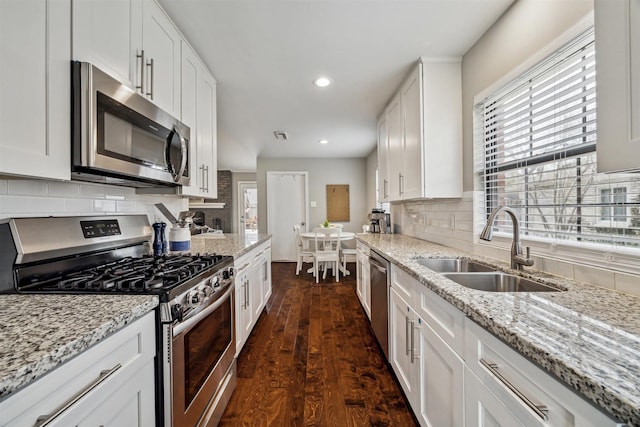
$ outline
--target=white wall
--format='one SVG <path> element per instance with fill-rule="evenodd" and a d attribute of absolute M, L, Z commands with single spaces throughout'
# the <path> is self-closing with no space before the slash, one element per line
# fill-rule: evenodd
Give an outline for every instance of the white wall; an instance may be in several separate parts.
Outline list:
<path fill-rule="evenodd" d="M 313 208 L 309 207 L 309 218 L 310 226 L 322 223 L 326 217 L 326 185 L 333 184 L 349 184 L 350 204 L 350 222 L 344 223 L 344 231 L 361 232 L 362 226 L 367 220 L 366 216 L 368 211 L 367 202 L 366 160 L 362 158 L 358 159 L 322 159 L 288 158 L 279 159 L 258 157 L 257 164 L 258 201 L 259 232 L 267 233 L 267 210 L 266 171 L 307 171 L 309 179 L 309 200 L 317 202 L 317 207 Z"/>
<path fill-rule="evenodd" d="M 155 195 L 137 195 L 133 188 L 74 182 L 66 182 L 25 179 L 0 179 L 0 218 L 35 216 L 109 215 L 116 214 L 147 214 L 151 223 L 155 221 L 156 216 L 162 221 L 168 222 L 157 210 L 153 205 L 159 202 L 164 203 L 171 212 L 177 216 L 178 212 L 188 209 L 188 200 L 177 196 Z"/>

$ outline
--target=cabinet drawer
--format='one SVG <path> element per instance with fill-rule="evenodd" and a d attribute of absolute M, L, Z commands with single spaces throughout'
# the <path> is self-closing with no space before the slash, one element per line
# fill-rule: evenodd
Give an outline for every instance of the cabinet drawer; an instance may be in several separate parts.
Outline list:
<path fill-rule="evenodd" d="M 91 385 L 96 385 L 94 391 L 108 387 L 118 387 L 123 384 L 155 356 L 155 313 L 151 312 L 130 325 L 103 340 L 4 401 L 0 403 L 0 425 L 13 426 L 34 425 L 38 417 L 53 413 L 80 392 L 87 391 L 87 395 L 80 400 L 86 400 Z M 105 379 L 99 383 L 100 378 Z"/>
<path fill-rule="evenodd" d="M 589 427 L 622 426 L 582 398 L 576 393 L 556 380 L 471 320 L 465 319 L 465 359 L 468 367 L 493 394 L 502 402 L 521 420 L 529 420 L 524 424 L 534 426 L 563 426 Z"/>
<path fill-rule="evenodd" d="M 415 278 L 414 278 L 406 272 L 402 270 L 394 264 L 391 264 L 391 270 L 390 283 L 391 287 L 395 289 L 399 296 L 405 300 L 410 305 L 414 307 L 418 305 L 417 288 L 420 285 Z"/>
<path fill-rule="evenodd" d="M 356 245 L 356 249 L 364 255 L 369 256 L 370 254 L 370 247 L 367 245 L 359 241 L 357 241 Z"/>
<path fill-rule="evenodd" d="M 438 334 L 440 338 L 456 352 L 461 358 L 464 354 L 464 327 L 465 317 L 463 313 L 429 289 L 418 282 L 416 283 L 418 304 L 416 306 L 418 315 Z"/>

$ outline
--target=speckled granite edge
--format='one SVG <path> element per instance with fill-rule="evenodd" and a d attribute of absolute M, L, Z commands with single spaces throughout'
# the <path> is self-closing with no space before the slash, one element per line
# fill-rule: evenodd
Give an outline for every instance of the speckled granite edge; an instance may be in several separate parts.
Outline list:
<path fill-rule="evenodd" d="M 7 317 L 0 328 L 0 400 L 4 399 L 16 391 L 36 380 L 110 335 L 154 309 L 158 304 L 158 296 L 44 295 L 0 295 L 0 306 Z"/>
<path fill-rule="evenodd" d="M 563 292 L 513 294 L 508 298 L 503 294 L 479 291 L 466 288 L 449 280 L 416 262 L 417 257 L 443 258 L 448 257 L 475 259 L 497 267 L 501 270 L 516 274 L 505 263 L 402 235 L 381 235 L 361 234 L 356 238 L 378 252 L 461 311 L 468 317 L 572 389 L 615 418 L 634 426 L 640 426 L 640 298 L 588 285 L 529 269 L 521 275 L 567 290 Z M 527 313 L 542 308 L 559 317 L 557 326 L 542 323 Z M 600 333 L 603 347 L 612 347 L 610 353 L 587 340 L 578 338 L 580 333 L 592 333 Z M 577 331 L 572 331 L 573 323 L 562 319 L 575 319 L 584 323 Z M 535 331 L 550 338 L 537 338 L 529 331 Z"/>
<path fill-rule="evenodd" d="M 207 253 L 215 253 L 219 255 L 227 255 L 232 256 L 236 259 L 249 252 L 254 248 L 267 241 L 271 238 L 271 234 L 258 234 L 257 236 L 243 237 L 238 234 L 225 234 L 221 236 L 213 236 L 205 234 L 192 236 L 191 247 L 192 252 Z"/>

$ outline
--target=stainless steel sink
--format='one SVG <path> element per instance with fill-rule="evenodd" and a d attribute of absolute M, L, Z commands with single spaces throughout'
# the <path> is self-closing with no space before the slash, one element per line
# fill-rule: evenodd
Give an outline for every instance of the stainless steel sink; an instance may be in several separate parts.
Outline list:
<path fill-rule="evenodd" d="M 456 258 L 448 259 L 419 258 L 415 260 L 420 264 L 436 272 L 442 273 L 455 272 L 488 272 L 495 271 L 495 268 L 466 259 L 454 259 Z"/>
<path fill-rule="evenodd" d="M 494 272 L 490 273 L 444 273 L 443 276 L 463 286 L 473 289 L 491 292 L 553 292 L 562 291 L 562 289 L 555 288 L 521 277 L 500 272 Z"/>

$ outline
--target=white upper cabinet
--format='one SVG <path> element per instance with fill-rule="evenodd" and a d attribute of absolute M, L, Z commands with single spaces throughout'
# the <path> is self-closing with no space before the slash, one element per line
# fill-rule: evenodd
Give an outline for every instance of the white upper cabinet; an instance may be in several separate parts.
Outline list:
<path fill-rule="evenodd" d="M 378 174 L 377 178 L 378 182 L 378 193 L 377 197 L 379 201 L 386 202 L 389 200 L 388 191 L 388 152 L 389 154 L 388 145 L 388 134 L 386 113 L 383 113 L 379 119 L 377 125 L 377 134 Z"/>
<path fill-rule="evenodd" d="M 0 174 L 5 174 L 56 179 L 70 179 L 70 41 L 69 33 L 71 5 L 69 0 L 16 0 L 0 2 L 0 136 Z"/>
<path fill-rule="evenodd" d="M 460 197 L 462 193 L 462 120 L 461 97 L 461 69 L 460 62 L 443 60 L 433 61 L 421 60 L 404 82 L 398 92 L 388 105 L 379 121 L 378 136 L 378 148 L 386 146 L 388 151 L 386 155 L 379 153 L 379 163 L 380 183 L 386 181 L 387 196 L 383 201 L 395 201 L 422 198 L 445 198 Z M 380 126 L 386 119 L 387 133 L 382 135 Z M 379 139 L 386 137 L 386 144 Z"/>
<path fill-rule="evenodd" d="M 198 168 L 197 173 L 200 177 L 202 197 L 214 199 L 217 198 L 217 119 L 216 96 L 216 81 L 210 73 L 205 69 L 199 82 L 198 115 L 198 125 L 197 129 L 198 135 Z"/>
<path fill-rule="evenodd" d="M 597 100 L 597 162 L 598 172 L 640 171 L 640 2 L 636 0 L 596 0 L 594 5 L 595 11 L 595 21 Z"/>
<path fill-rule="evenodd" d="M 136 55 L 141 54 L 142 44 L 142 0 L 93 0 L 91 1 L 73 1 L 72 48 L 72 55 L 75 60 L 91 63 L 132 89 L 141 82 L 141 73 L 145 70 L 141 67 L 140 58 L 136 63 Z"/>
<path fill-rule="evenodd" d="M 176 117 L 180 117 L 181 34 L 154 0 L 92 0 L 92 1 L 73 1 L 72 54 L 74 60 L 90 62 L 152 101 L 164 110 Z"/>
<path fill-rule="evenodd" d="M 143 91 L 146 96 L 163 109 L 177 117 L 180 113 L 180 91 L 181 35 L 160 7 L 152 0 L 144 0 L 143 15 L 143 38 L 145 87 Z"/>

